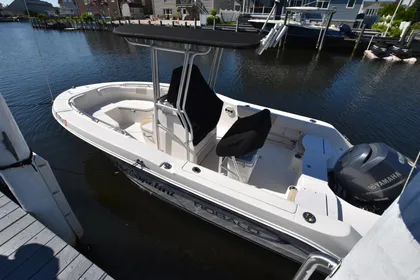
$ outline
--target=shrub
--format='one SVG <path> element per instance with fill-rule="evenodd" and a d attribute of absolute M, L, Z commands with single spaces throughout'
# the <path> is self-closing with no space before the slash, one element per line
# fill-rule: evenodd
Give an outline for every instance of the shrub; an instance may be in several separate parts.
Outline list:
<path fill-rule="evenodd" d="M 44 14 L 38 14 L 37 17 L 39 20 L 47 20 L 48 18 L 48 16 Z"/>
<path fill-rule="evenodd" d="M 85 12 L 85 13 L 82 14 L 82 20 L 86 22 L 92 22 L 93 20 L 93 16 Z"/>
<path fill-rule="evenodd" d="M 217 11 L 214 9 L 213 8 L 210 12 L 210 13 L 214 18 L 217 14 Z"/>
<path fill-rule="evenodd" d="M 207 17 L 206 21 L 208 26 L 209 25 L 213 25 L 213 21 L 215 20 L 217 25 L 217 23 L 220 23 L 220 18 L 216 16 L 210 16 L 208 17 Z"/>
<path fill-rule="evenodd" d="M 401 30 L 398 28 L 390 28 L 389 32 L 388 30 L 387 36 L 394 37 L 399 37 L 401 36 L 402 30 Z"/>

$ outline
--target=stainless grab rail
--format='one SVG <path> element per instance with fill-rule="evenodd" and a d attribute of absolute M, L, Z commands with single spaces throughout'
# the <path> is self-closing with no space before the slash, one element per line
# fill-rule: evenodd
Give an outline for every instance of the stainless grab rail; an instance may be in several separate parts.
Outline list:
<path fill-rule="evenodd" d="M 323 267 L 332 272 L 339 267 L 340 262 L 341 261 L 327 254 L 319 252 L 310 254 L 294 276 L 293 280 L 308 280 L 317 268 L 319 266 Z"/>

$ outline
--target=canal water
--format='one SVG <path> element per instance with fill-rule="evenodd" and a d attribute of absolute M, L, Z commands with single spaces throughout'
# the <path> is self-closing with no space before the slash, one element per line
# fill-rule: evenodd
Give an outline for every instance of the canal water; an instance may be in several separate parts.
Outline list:
<path fill-rule="evenodd" d="M 32 28 L 26 23 L 0 23 L 0 89 L 31 148 L 50 162 L 62 188 L 85 231 L 80 250 L 117 279 L 160 279 L 164 278 L 237 279 L 291 279 L 299 265 L 282 258 L 184 213 L 139 190 L 117 171 L 101 152 L 65 131 L 51 116 L 51 106 L 38 104 L 51 100 Z M 332 124 L 348 137 L 353 144 L 382 141 L 413 158 L 419 149 L 420 129 L 419 111 L 420 105 L 420 66 L 369 60 L 351 56 L 291 49 L 279 52 L 272 50 L 259 57 L 252 51 L 239 51 L 225 50 L 216 88 L 218 92 L 234 98 L 323 120 Z M 35 30 L 54 97 L 73 86 L 112 81 L 151 81 L 149 49 L 130 47 L 124 40 L 109 33 Z M 160 71 L 161 81 L 169 81 L 171 70 L 181 64 L 182 58 L 176 55 L 162 54 Z M 199 61 L 204 73 L 209 73 L 204 61 Z"/>

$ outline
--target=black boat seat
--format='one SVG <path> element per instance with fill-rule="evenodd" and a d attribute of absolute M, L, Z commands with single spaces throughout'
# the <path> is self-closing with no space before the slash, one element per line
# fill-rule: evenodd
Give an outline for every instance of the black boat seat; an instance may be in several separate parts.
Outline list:
<path fill-rule="evenodd" d="M 230 128 L 219 142 L 216 148 L 216 154 L 220 157 L 240 157 L 259 149 L 263 146 L 266 139 L 271 128 L 271 113 L 267 108 L 252 115 L 243 118 L 239 118 Z"/>

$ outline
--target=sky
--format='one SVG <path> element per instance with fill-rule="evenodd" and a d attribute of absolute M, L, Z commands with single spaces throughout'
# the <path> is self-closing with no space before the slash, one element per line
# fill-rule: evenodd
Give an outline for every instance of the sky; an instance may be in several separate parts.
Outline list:
<path fill-rule="evenodd" d="M 41 1 L 45 1 L 50 3 L 54 5 L 52 6 L 58 6 L 56 7 L 60 6 L 58 4 L 58 0 L 43 0 Z M 15 0 L 0 0 L 0 4 L 1 3 L 4 5 L 9 5 L 10 3 L 14 1 Z"/>

